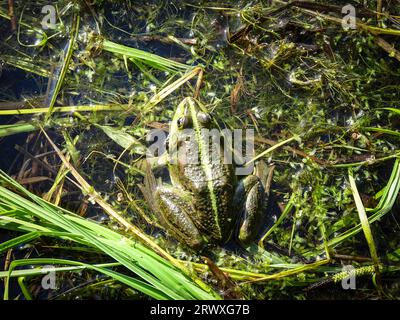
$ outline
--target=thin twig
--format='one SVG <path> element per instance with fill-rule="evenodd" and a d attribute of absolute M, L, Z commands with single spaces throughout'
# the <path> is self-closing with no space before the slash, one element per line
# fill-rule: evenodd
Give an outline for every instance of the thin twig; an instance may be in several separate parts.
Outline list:
<path fill-rule="evenodd" d="M 14 33 L 17 29 L 17 23 L 15 14 L 14 9 L 14 0 L 8 0 L 8 4 L 10 20 L 11 24 L 11 29 Z"/>
<path fill-rule="evenodd" d="M 41 166 L 43 167 L 50 172 L 56 175 L 57 175 L 57 171 L 50 166 L 44 162 L 40 160 L 24 149 L 18 145 L 15 145 L 14 148 L 18 151 L 23 154 L 27 157 L 31 159 L 33 161 L 37 163 Z"/>
<path fill-rule="evenodd" d="M 330 164 L 326 161 L 318 158 L 314 156 L 308 154 L 302 151 L 289 146 L 284 146 L 283 148 L 300 156 L 304 158 L 308 158 L 314 162 L 325 166 Z M 278 142 L 270 139 L 269 139 L 258 136 L 255 137 L 255 142 L 261 144 L 267 144 L 273 146 L 279 143 Z"/>
<path fill-rule="evenodd" d="M 382 38 L 376 36 L 375 39 L 376 44 L 382 48 L 384 50 L 392 57 L 393 57 L 397 60 L 400 61 L 400 51 L 395 48 L 394 47 L 394 46 Z"/>
<path fill-rule="evenodd" d="M 383 1 L 381 0 L 377 0 L 377 20 L 380 21 L 382 14 Z"/>
<path fill-rule="evenodd" d="M 333 259 L 344 260 L 349 260 L 363 262 L 370 262 L 373 260 L 369 257 L 351 256 L 351 255 L 333 254 L 332 257 Z"/>

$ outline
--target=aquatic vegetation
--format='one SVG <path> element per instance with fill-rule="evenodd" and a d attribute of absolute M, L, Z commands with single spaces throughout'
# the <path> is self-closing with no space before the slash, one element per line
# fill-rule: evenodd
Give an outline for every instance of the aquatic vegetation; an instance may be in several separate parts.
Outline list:
<path fill-rule="evenodd" d="M 79 278 L 80 285 L 62 285 L 52 297 L 64 298 L 102 294 L 105 287 L 115 289 L 106 299 L 123 294 L 125 298 L 185 299 L 226 298 L 261 299 L 354 298 L 354 291 L 341 289 L 341 281 L 351 274 L 342 266 L 352 266 L 357 279 L 357 298 L 399 299 L 399 253 L 398 225 L 400 177 L 399 149 L 400 57 L 399 24 L 400 8 L 391 2 L 383 9 L 380 1 L 351 1 L 345 11 L 340 1 L 274 1 L 272 6 L 262 1 L 217 2 L 149 1 L 140 5 L 133 1 L 61 1 L 53 1 L 56 18 L 53 28 L 44 28 L 42 8 L 48 1 L 25 2 L 14 1 L 15 18 L 9 14 L 7 1 L 0 1 L 0 143 L 2 172 L 0 176 L 0 227 L 5 235 L 0 247 L 5 266 L 0 276 L 6 279 L 5 299 L 18 295 L 8 289 L 11 282 L 16 281 L 24 298 L 49 298 L 40 295 L 40 273 L 53 264 L 63 280 Z M 176 107 L 186 97 L 197 97 L 223 128 L 254 129 L 256 153 L 250 163 L 262 158 L 271 169 L 268 183 L 270 199 L 265 221 L 257 243 L 242 249 L 233 242 L 196 252 L 177 242 L 158 223 L 137 186 L 143 182 L 147 132 L 154 128 L 166 131 Z M 166 178 L 161 170 L 157 175 Z"/>

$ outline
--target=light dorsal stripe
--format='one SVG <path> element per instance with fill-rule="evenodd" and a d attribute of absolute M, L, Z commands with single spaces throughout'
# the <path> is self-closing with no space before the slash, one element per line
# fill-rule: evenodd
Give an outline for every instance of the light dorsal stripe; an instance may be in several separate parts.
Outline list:
<path fill-rule="evenodd" d="M 207 178 L 208 185 L 208 189 L 209 197 L 211 202 L 212 210 L 216 227 L 220 236 L 222 236 L 221 229 L 219 223 L 218 215 L 219 215 L 216 195 L 214 191 L 213 181 L 212 176 L 212 169 L 210 165 L 209 156 L 208 144 L 204 145 L 201 135 L 201 126 L 200 126 L 196 116 L 196 109 L 194 105 L 194 101 L 191 99 L 189 99 L 189 105 L 192 117 L 193 127 L 195 131 L 196 140 L 198 144 L 198 147 L 200 155 L 200 162 L 203 170 Z"/>

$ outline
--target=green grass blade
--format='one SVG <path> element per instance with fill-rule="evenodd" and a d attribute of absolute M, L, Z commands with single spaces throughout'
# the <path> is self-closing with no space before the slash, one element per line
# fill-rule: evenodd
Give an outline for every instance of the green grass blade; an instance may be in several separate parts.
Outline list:
<path fill-rule="evenodd" d="M 190 66 L 168 59 L 162 57 L 148 52 L 126 46 L 118 44 L 108 40 L 103 40 L 101 45 L 103 50 L 133 59 L 136 59 L 152 67 L 165 71 L 169 71 L 188 70 Z"/>
<path fill-rule="evenodd" d="M 27 215 L 20 215 L 20 218 L 27 218 L 29 214 L 36 217 L 50 225 L 54 225 L 54 229 L 49 231 L 61 231 L 67 234 L 71 240 L 89 245 L 108 255 L 142 278 L 147 283 L 166 295 L 173 299 L 214 299 L 218 296 L 213 293 L 206 292 L 199 287 L 189 278 L 163 258 L 146 248 L 144 246 L 100 225 L 80 217 L 74 214 L 55 206 L 32 194 L 5 174 L 0 171 L 0 179 L 12 185 L 12 187 L 31 199 L 30 201 L 1 186 L 0 187 L 0 196 L 7 205 L 8 208 L 15 208 L 19 212 L 25 212 Z M 19 222 L 22 223 L 32 223 L 29 221 Z"/>
<path fill-rule="evenodd" d="M 0 137 L 3 137 L 21 133 L 31 132 L 37 130 L 37 128 L 33 125 L 29 123 L 16 123 L 18 124 L 6 125 L 0 125 Z M 0 110 L 0 116 L 1 114 L 2 109 Z"/>
<path fill-rule="evenodd" d="M 349 169 L 349 180 L 354 199 L 364 233 L 370 252 L 370 254 L 373 260 L 375 272 L 379 278 L 380 273 L 379 264 L 380 266 L 379 258 L 376 249 L 375 243 L 370 226 L 367 215 L 366 214 L 365 209 L 358 191 L 355 180 L 353 176 L 353 173 L 351 169 Z"/>
<path fill-rule="evenodd" d="M 21 244 L 29 242 L 39 237 L 41 233 L 37 232 L 31 232 L 26 234 L 25 234 L 15 238 L 11 239 L 0 244 L 0 253 L 1 253 L 9 249 L 16 247 Z"/>
<path fill-rule="evenodd" d="M 18 283 L 20 287 L 21 291 L 24 296 L 26 300 L 33 300 L 31 295 L 28 289 L 25 284 L 25 277 L 19 277 L 18 279 Z"/>
<path fill-rule="evenodd" d="M 396 114 L 400 115 L 400 109 L 394 108 L 382 108 L 382 109 L 390 111 Z"/>
<path fill-rule="evenodd" d="M 128 110 L 128 105 L 126 104 L 112 105 L 114 104 L 106 104 L 102 105 L 80 105 L 74 106 L 54 107 L 51 113 L 63 113 L 84 112 L 94 112 L 107 111 L 112 112 L 124 110 Z M 46 107 L 42 108 L 20 109 L 12 109 L 0 110 L 0 116 L 5 115 L 16 115 L 35 114 L 48 113 L 51 108 Z M 1 125 L 0 128 L 1 131 Z"/>
<path fill-rule="evenodd" d="M 377 132 L 385 134 L 387 134 L 396 136 L 400 136 L 400 132 L 388 129 L 381 128 L 377 127 L 363 127 L 363 130 Z"/>
<path fill-rule="evenodd" d="M 71 61 L 75 42 L 78 35 L 80 18 L 79 14 L 74 13 L 72 25 L 70 38 L 67 50 L 63 58 L 63 62 L 59 76 L 56 82 L 54 90 L 51 94 L 51 98 L 48 106 L 49 108 L 48 113 L 47 111 L 45 119 L 47 123 L 47 121 L 51 115 L 59 92 L 63 83 L 69 67 L 70 61 Z"/>
<path fill-rule="evenodd" d="M 49 265 L 65 264 L 68 265 L 79 266 L 99 272 L 104 274 L 131 287 L 140 291 L 156 299 L 168 299 L 168 296 L 151 286 L 142 281 L 132 277 L 110 270 L 106 268 L 75 261 L 68 260 L 62 259 L 55 259 L 38 258 L 34 259 L 14 260 L 10 265 L 6 278 L 6 282 L 4 294 L 4 300 L 9 300 L 9 284 L 12 272 L 15 268 L 26 265 L 44 264 Z"/>

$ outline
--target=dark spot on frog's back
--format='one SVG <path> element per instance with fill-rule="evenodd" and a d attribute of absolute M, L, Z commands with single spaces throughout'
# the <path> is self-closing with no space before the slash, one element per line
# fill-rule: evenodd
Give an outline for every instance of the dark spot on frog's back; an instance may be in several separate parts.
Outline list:
<path fill-rule="evenodd" d="M 210 234 L 210 231 L 216 230 L 216 226 L 215 217 L 209 196 L 208 190 L 205 188 L 198 191 L 197 196 L 195 199 L 194 207 L 197 208 L 197 216 L 195 220 L 194 218 L 194 223 L 207 234 Z"/>

